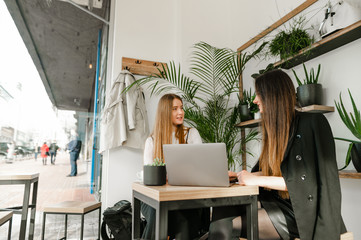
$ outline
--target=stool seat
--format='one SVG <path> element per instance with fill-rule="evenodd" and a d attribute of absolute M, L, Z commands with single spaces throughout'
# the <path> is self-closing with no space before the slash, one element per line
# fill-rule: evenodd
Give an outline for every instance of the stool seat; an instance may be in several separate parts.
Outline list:
<path fill-rule="evenodd" d="M 8 234 L 8 238 L 6 239 L 11 240 L 11 236 L 12 220 L 13 212 L 11 211 L 3 211 L 5 212 L 0 212 L 0 226 L 1 226 L 7 222 L 9 222 Z"/>
<path fill-rule="evenodd" d="M 13 214 L 13 212 L 11 211 L 3 211 L 5 212 L 0 212 L 0 226 L 1 226 L 12 218 Z"/>
<path fill-rule="evenodd" d="M 100 202 L 91 202 L 71 201 L 65 201 L 53 205 L 44 207 L 44 212 L 51 213 L 59 213 L 80 214 L 84 214 L 89 212 L 102 206 Z"/>
<path fill-rule="evenodd" d="M 46 216 L 49 214 L 61 214 L 65 215 L 65 225 L 64 229 L 65 239 L 67 238 L 67 227 L 68 215 L 80 215 L 81 217 L 80 240 L 83 240 L 84 224 L 84 215 L 90 212 L 97 210 L 99 211 L 98 216 L 98 239 L 100 239 L 100 230 L 101 208 L 101 202 L 93 202 L 69 201 L 65 201 L 56 204 L 44 207 L 43 215 L 43 219 L 41 239 L 44 240 L 45 238 L 45 228 Z"/>

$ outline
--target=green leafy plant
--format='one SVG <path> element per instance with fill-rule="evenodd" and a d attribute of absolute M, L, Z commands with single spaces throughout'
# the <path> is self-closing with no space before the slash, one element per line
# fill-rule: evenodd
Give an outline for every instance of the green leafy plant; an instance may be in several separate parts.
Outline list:
<path fill-rule="evenodd" d="M 255 113 L 259 111 L 258 105 L 253 102 L 256 96 L 256 92 L 252 93 L 252 89 L 250 87 L 249 91 L 245 90 L 243 90 L 243 98 L 240 98 L 239 96 L 239 105 L 248 105 L 248 107 L 251 113 Z"/>
<path fill-rule="evenodd" d="M 151 166 L 165 166 L 165 164 L 163 160 L 164 159 L 158 158 L 154 158 L 153 163 L 148 165 Z"/>
<path fill-rule="evenodd" d="M 273 62 L 272 64 L 271 62 L 270 65 L 269 63 L 265 69 L 258 70 L 260 71 L 257 73 L 252 74 L 251 77 L 255 79 L 264 73 L 265 73 L 272 70 L 277 69 L 281 66 L 280 65 L 274 66 Z"/>
<path fill-rule="evenodd" d="M 237 106 L 232 100 L 231 96 L 239 91 L 239 78 L 247 62 L 254 57 L 265 47 L 264 43 L 251 54 L 235 52 L 227 48 L 216 48 L 204 42 L 201 42 L 194 45 L 194 50 L 192 54 L 191 63 L 190 74 L 198 79 L 196 80 L 191 78 L 181 72 L 181 67 L 176 65 L 173 61 L 166 65 L 162 65 L 159 74 L 137 80 L 134 84 L 142 85 L 147 84 L 152 94 L 157 94 L 170 92 L 174 92 L 180 95 L 184 101 L 185 121 L 189 126 L 194 127 L 198 130 L 204 142 L 210 143 L 215 142 L 224 142 L 226 145 L 229 169 L 235 168 L 237 163 L 241 163 L 242 145 L 257 138 L 258 131 L 252 129 L 245 138 L 241 138 L 240 129 L 234 126 L 240 121 Z"/>
<path fill-rule="evenodd" d="M 292 21 L 289 27 L 290 28 L 280 31 L 270 43 L 269 46 L 269 52 L 274 56 L 280 56 L 281 59 L 286 59 L 297 54 L 301 50 L 309 46 L 313 43 L 314 39 L 308 34 L 304 28 L 304 24 L 305 18 L 301 17 Z"/>
<path fill-rule="evenodd" d="M 310 73 L 309 75 L 308 72 L 304 63 L 303 62 L 303 67 L 305 75 L 305 80 L 304 78 L 303 82 L 302 82 L 297 75 L 294 69 L 292 69 L 293 72 L 298 84 L 298 86 L 309 84 L 317 84 L 321 68 L 321 64 L 318 64 L 318 67 L 316 75 L 314 69 L 315 68 L 311 68 Z"/>
<path fill-rule="evenodd" d="M 341 93 L 340 92 L 339 99 L 339 103 L 335 102 L 336 107 L 340 117 L 346 126 L 357 139 L 361 140 L 361 119 L 360 112 L 357 107 L 355 103 L 351 93 L 349 89 L 348 90 L 352 105 L 353 109 L 353 115 L 352 112 L 348 113 L 345 107 L 344 106 L 343 101 L 341 97 Z M 354 144 L 357 143 L 361 143 L 361 141 L 357 141 L 349 139 L 335 137 L 335 139 L 350 142 L 345 161 L 345 166 L 340 169 L 341 170 L 347 167 L 349 164 L 351 160 L 351 150 Z"/>

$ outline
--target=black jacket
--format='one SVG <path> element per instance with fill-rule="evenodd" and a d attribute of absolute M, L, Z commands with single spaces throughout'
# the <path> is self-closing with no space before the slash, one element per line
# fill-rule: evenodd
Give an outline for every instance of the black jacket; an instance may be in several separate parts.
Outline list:
<path fill-rule="evenodd" d="M 316 240 L 327 240 L 340 239 L 340 234 L 346 232 L 346 229 L 341 214 L 341 192 L 336 157 L 334 140 L 330 126 L 327 120 L 322 114 L 316 113 L 297 113 L 293 125 L 290 138 L 281 167 L 282 174 L 285 180 L 294 212 L 301 240 L 315 239 Z"/>

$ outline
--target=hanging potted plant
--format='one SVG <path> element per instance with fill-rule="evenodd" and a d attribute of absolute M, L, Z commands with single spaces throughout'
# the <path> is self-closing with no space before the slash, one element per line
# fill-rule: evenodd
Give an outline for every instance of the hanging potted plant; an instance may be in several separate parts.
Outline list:
<path fill-rule="evenodd" d="M 162 159 L 157 158 L 156 157 L 151 165 L 144 165 L 143 170 L 143 175 L 144 173 L 143 180 L 144 185 L 159 186 L 166 184 L 166 168 L 165 164 Z"/>
<path fill-rule="evenodd" d="M 340 102 L 338 103 L 335 101 L 336 108 L 342 120 L 346 126 L 351 132 L 359 141 L 348 139 L 335 137 L 335 139 L 350 142 L 345 161 L 345 166 L 340 169 L 341 170 L 346 168 L 352 160 L 354 166 L 357 172 L 361 172 L 361 119 L 360 112 L 357 107 L 351 93 L 348 89 L 349 94 L 352 104 L 353 110 L 353 114 L 348 112 L 345 108 L 341 96 L 341 92 L 339 96 Z"/>
<path fill-rule="evenodd" d="M 288 29 L 282 30 L 276 35 L 274 39 L 270 40 L 269 49 L 270 54 L 274 56 L 279 56 L 283 60 L 293 56 L 299 53 L 299 51 L 309 46 L 313 43 L 314 39 L 308 34 L 304 28 L 304 24 L 305 18 L 301 17 L 295 20 L 290 24 Z"/>
<path fill-rule="evenodd" d="M 320 105 L 322 101 L 322 85 L 318 83 L 318 80 L 321 68 L 321 64 L 318 65 L 317 73 L 315 75 L 315 71 L 312 67 L 309 74 L 304 63 L 303 65 L 304 72 L 305 74 L 305 78 L 302 82 L 299 78 L 296 73 L 292 68 L 292 70 L 296 78 L 298 84 L 297 91 L 297 100 L 300 106 L 302 107 L 311 105 L 316 104 Z"/>

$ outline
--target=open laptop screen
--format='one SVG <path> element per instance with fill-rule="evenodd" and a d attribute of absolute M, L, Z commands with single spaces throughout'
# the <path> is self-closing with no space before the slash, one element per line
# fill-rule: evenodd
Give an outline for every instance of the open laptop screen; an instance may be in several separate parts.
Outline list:
<path fill-rule="evenodd" d="M 228 174 L 228 168 L 226 150 L 226 145 L 223 143 L 206 143 L 204 144 L 164 144 L 163 147 L 164 158 L 166 165 L 168 180 L 169 185 L 195 186 L 230 186 Z"/>

